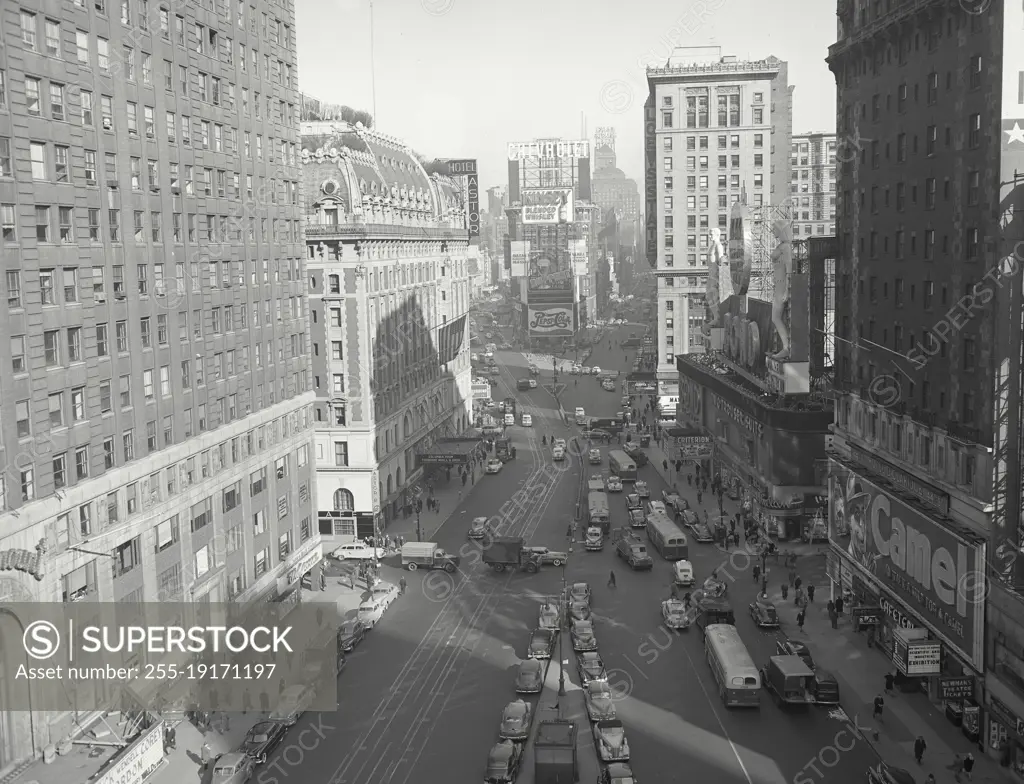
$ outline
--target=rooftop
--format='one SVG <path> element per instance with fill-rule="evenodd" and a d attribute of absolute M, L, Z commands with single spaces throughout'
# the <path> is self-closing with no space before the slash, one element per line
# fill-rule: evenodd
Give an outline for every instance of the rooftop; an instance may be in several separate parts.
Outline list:
<path fill-rule="evenodd" d="M 677 362 L 688 364 L 706 373 L 712 375 L 723 384 L 731 387 L 761 407 L 772 410 L 791 412 L 822 412 L 831 411 L 833 402 L 829 398 L 818 400 L 806 396 L 796 397 L 782 397 L 774 393 L 766 391 L 738 372 L 731 364 L 713 353 L 677 355 Z"/>

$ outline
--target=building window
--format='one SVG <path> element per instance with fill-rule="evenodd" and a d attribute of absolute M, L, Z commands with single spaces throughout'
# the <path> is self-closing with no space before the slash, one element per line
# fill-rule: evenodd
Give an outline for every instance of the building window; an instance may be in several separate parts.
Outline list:
<path fill-rule="evenodd" d="M 348 445 L 347 442 L 341 441 L 336 441 L 334 444 L 334 452 L 335 454 L 334 465 L 344 467 L 349 465 Z"/>

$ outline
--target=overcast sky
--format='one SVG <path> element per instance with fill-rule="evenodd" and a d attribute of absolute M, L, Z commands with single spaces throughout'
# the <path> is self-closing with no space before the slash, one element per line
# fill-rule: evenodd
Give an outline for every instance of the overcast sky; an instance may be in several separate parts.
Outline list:
<path fill-rule="evenodd" d="M 616 128 L 619 167 L 642 183 L 643 105 L 647 91 L 644 66 L 664 62 L 674 46 L 721 46 L 723 54 L 751 60 L 774 55 L 789 62 L 789 82 L 795 86 L 793 131 L 835 131 L 835 81 L 824 60 L 836 34 L 835 2 L 825 0 L 601 0 L 373 0 L 374 68 L 370 68 L 370 0 L 297 0 L 299 88 L 321 99 L 373 112 L 378 130 L 402 138 L 428 158 L 475 158 L 479 160 L 481 190 L 507 182 L 506 144 L 543 137 L 580 138 L 584 114 L 590 139 L 599 125 Z M 372 86 L 375 71 L 376 112 Z"/>

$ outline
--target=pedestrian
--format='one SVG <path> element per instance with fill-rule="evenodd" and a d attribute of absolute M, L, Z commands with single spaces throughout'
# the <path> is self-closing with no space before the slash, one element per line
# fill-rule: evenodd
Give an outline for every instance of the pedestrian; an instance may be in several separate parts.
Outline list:
<path fill-rule="evenodd" d="M 664 461 L 663 459 L 663 470 L 667 472 L 668 470 L 668 462 L 666 458 Z"/>
<path fill-rule="evenodd" d="M 261 712 L 268 713 L 270 710 L 270 700 L 268 692 L 264 689 L 259 696 Z"/>
<path fill-rule="evenodd" d="M 794 583 L 794 587 L 798 590 L 801 588 L 802 584 L 802 578 L 798 575 L 795 580 Z"/>
<path fill-rule="evenodd" d="M 894 676 L 892 672 L 887 672 L 884 678 L 885 687 L 884 688 L 886 694 L 892 694 L 893 690 L 894 680 Z"/>
<path fill-rule="evenodd" d="M 226 712 L 222 712 L 221 716 L 222 720 L 222 727 L 224 733 L 230 732 L 230 713 Z"/>
<path fill-rule="evenodd" d="M 608 583 L 608 587 L 613 589 L 617 587 L 615 574 L 614 571 L 611 571 Z"/>
<path fill-rule="evenodd" d="M 841 617 L 843 614 L 844 604 L 844 600 L 841 595 L 835 602 L 835 607 L 837 615 Z"/>
<path fill-rule="evenodd" d="M 407 586 L 407 582 L 405 576 L 402 576 L 399 582 L 400 595 L 404 595 Z"/>
<path fill-rule="evenodd" d="M 247 714 L 253 707 L 252 703 L 251 692 L 247 687 L 243 693 L 243 714 Z"/>
<path fill-rule="evenodd" d="M 674 581 L 671 587 L 671 595 L 672 599 L 678 599 L 678 586 Z"/>
<path fill-rule="evenodd" d="M 881 694 L 877 694 L 873 701 L 873 711 L 872 718 L 877 720 L 881 723 L 883 719 L 884 700 Z"/>
<path fill-rule="evenodd" d="M 962 770 L 964 774 L 966 774 L 968 781 L 972 781 L 972 773 L 975 761 L 972 753 L 968 752 L 962 763 Z"/>
<path fill-rule="evenodd" d="M 838 615 L 834 607 L 829 611 L 829 616 L 832 628 L 834 629 L 838 629 Z"/>
<path fill-rule="evenodd" d="M 788 596 L 789 585 L 787 583 L 783 583 L 781 587 L 781 593 L 783 600 L 786 600 Z"/>
<path fill-rule="evenodd" d="M 201 748 L 200 753 L 201 767 L 204 774 L 207 770 L 212 760 L 212 751 L 208 742 L 204 742 Z"/>
<path fill-rule="evenodd" d="M 826 609 L 829 614 L 833 613 L 835 610 L 835 602 L 830 599 L 826 605 Z"/>
<path fill-rule="evenodd" d="M 797 615 L 797 619 L 796 617 L 798 628 L 802 633 L 805 621 L 805 611 L 801 610 Z"/>
<path fill-rule="evenodd" d="M 400 547 L 404 547 L 405 542 L 405 538 L 403 534 L 398 537 L 399 541 L 399 545 Z"/>
<path fill-rule="evenodd" d="M 810 585 L 807 588 L 807 593 L 808 601 L 813 603 L 814 599 L 815 587 L 816 586 Z"/>
<path fill-rule="evenodd" d="M 692 487 L 693 481 L 693 477 L 692 473 L 687 475 L 687 477 L 688 485 Z"/>
<path fill-rule="evenodd" d="M 915 741 L 914 746 L 914 755 L 917 763 L 920 765 L 922 764 L 923 755 L 927 746 L 923 736 L 919 735 Z"/>
<path fill-rule="evenodd" d="M 320 590 L 325 592 L 327 583 L 326 573 L 326 569 L 322 567 L 319 572 L 319 576 Z"/>
<path fill-rule="evenodd" d="M 700 490 L 698 490 L 696 494 L 698 503 L 702 503 L 702 494 Z"/>
<path fill-rule="evenodd" d="M 752 568 L 753 580 L 756 584 L 760 577 L 760 565 L 755 563 Z"/>

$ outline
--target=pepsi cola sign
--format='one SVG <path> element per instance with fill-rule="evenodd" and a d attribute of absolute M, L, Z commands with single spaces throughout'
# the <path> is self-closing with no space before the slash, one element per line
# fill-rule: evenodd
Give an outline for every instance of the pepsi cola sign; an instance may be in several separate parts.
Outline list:
<path fill-rule="evenodd" d="M 574 333 L 573 324 L 573 306 L 559 306 L 557 307 L 529 307 L 529 328 L 531 333 L 546 336 L 569 336 Z"/>

